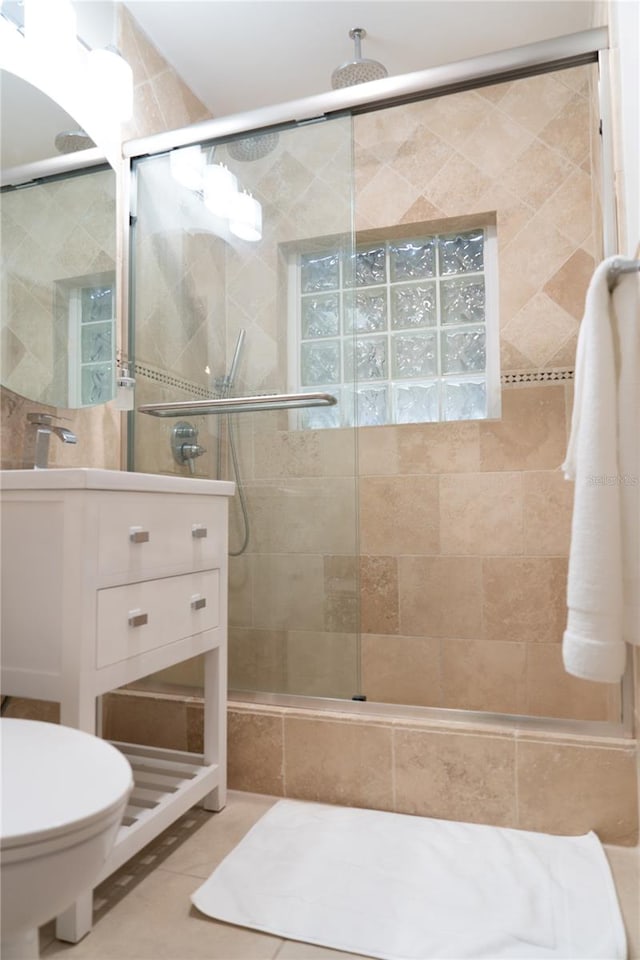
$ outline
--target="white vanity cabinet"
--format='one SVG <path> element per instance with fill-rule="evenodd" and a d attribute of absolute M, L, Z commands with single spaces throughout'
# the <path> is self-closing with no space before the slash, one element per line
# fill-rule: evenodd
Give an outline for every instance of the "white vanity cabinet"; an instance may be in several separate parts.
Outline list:
<path fill-rule="evenodd" d="M 133 744 L 117 744 L 132 764 L 135 786 L 116 845 L 98 881 L 102 881 L 197 801 L 216 811 L 226 804 L 226 686 L 228 498 L 235 492 L 233 483 L 92 469 L 3 470 L 1 502 L 2 582 L 2 694 L 57 701 L 61 704 L 61 723 L 95 734 L 98 697 L 103 693 L 200 654 L 204 654 L 204 754 L 200 755 Z M 75 942 L 91 928 L 91 892 L 58 920 L 57 936 Z"/>

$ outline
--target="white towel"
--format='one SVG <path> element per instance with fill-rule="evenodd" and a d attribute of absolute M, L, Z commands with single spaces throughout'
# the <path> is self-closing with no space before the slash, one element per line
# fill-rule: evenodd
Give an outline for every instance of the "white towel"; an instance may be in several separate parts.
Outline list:
<path fill-rule="evenodd" d="M 569 446 L 563 468 L 568 479 L 575 479 L 575 488 L 568 584 L 568 619 L 563 641 L 563 657 L 566 670 L 577 677 L 615 683 L 623 676 L 626 654 L 625 642 L 640 643 L 640 618 L 638 602 L 640 559 L 640 461 L 638 433 L 640 429 L 640 299 L 638 274 L 621 275 L 612 295 L 607 286 L 607 272 L 615 258 L 609 258 L 596 269 L 589 288 L 578 341 L 574 405 Z"/>

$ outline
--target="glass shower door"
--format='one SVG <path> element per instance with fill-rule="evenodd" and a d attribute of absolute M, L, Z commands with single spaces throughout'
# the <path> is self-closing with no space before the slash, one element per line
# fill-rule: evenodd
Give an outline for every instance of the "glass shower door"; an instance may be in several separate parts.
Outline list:
<path fill-rule="evenodd" d="M 170 440 L 180 420 L 132 414 L 130 469 L 236 480 L 230 518 L 229 686 L 233 690 L 348 698 L 361 693 L 357 579 L 358 565 L 355 427 L 342 410 L 353 410 L 353 381 L 346 377 L 340 280 L 353 260 L 353 186 L 350 118 L 346 117 L 269 132 L 221 144 L 202 144 L 136 162 L 137 216 L 133 233 L 133 305 L 131 347 L 137 378 L 136 406 L 167 401 L 273 395 L 328 394 L 337 404 L 325 407 L 310 406 L 186 418 L 202 453 L 183 464 L 176 461 Z M 162 683 L 201 686 L 201 667 L 196 660 L 159 676 Z"/>

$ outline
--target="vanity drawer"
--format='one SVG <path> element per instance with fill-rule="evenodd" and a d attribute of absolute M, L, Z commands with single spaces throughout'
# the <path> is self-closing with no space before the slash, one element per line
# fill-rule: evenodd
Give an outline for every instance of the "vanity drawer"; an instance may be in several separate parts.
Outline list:
<path fill-rule="evenodd" d="M 219 594 L 220 576 L 219 569 L 198 573 L 147 581 L 99 590 L 97 596 L 96 665 L 98 669 L 136 656 L 192 635 L 215 628 L 219 625 L 220 598 Z"/>
<path fill-rule="evenodd" d="M 223 546 L 225 505 L 214 498 L 204 497 L 116 494 L 103 499 L 99 508 L 98 567 L 101 576 L 123 576 L 136 578 L 163 574 L 183 569 L 206 570 L 219 565 Z"/>

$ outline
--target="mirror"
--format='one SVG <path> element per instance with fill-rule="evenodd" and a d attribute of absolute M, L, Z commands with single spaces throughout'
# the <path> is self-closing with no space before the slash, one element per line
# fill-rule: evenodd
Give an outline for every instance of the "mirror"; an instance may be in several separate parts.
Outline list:
<path fill-rule="evenodd" d="M 115 171 L 107 165 L 2 190 L 0 237 L 1 270 L 0 384 L 30 400 L 65 408 L 83 407 L 105 402 L 115 397 L 116 305 L 116 228 Z M 77 122 L 41 91 L 15 75 L 2 70 L 0 91 L 1 147 L 2 171 L 92 145 L 82 134 Z"/>
<path fill-rule="evenodd" d="M 88 137 L 63 139 L 58 136 L 62 133 L 78 131 L 79 125 L 66 111 L 39 89 L 17 76 L 5 70 L 0 70 L 0 116 L 1 120 L 0 163 L 3 171 L 18 166 L 50 158 L 58 154 L 96 146 Z"/>

